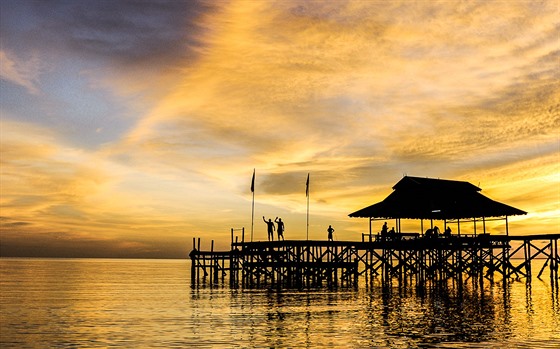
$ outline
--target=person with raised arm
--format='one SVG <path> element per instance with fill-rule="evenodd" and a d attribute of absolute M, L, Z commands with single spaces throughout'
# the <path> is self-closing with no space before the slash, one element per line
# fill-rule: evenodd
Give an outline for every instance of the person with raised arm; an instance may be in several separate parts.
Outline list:
<path fill-rule="evenodd" d="M 274 222 L 273 223 L 271 219 L 266 220 L 264 216 L 263 215 L 263 220 L 267 225 L 268 240 L 271 241 L 273 241 L 273 234 L 275 229 Z"/>

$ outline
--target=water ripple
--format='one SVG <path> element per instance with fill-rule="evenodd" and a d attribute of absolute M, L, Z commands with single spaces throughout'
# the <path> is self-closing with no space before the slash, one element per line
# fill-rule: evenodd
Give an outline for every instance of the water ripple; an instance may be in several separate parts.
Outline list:
<path fill-rule="evenodd" d="M 189 283 L 189 262 L 181 260 L 101 260 L 83 259 L 61 260 L 35 259 L 0 259 L 0 347 L 6 348 L 310 348 L 560 348 L 558 289 L 552 289 L 548 281 L 534 280 L 530 285 L 523 282 L 478 285 L 466 284 L 459 288 L 452 284 L 440 284 L 420 289 L 361 285 L 356 289 L 297 291 L 246 290 L 223 287 L 190 288 Z"/>

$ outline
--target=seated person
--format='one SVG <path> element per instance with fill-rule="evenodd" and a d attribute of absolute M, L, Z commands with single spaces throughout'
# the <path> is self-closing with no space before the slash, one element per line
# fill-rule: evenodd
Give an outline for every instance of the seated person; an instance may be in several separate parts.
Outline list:
<path fill-rule="evenodd" d="M 427 229 L 425 233 L 425 237 L 427 238 L 431 238 L 433 235 L 433 229 L 429 228 L 431 229 Z"/>
<path fill-rule="evenodd" d="M 389 238 L 393 240 L 396 239 L 396 233 L 394 228 L 393 226 L 389 232 L 388 231 Z"/>

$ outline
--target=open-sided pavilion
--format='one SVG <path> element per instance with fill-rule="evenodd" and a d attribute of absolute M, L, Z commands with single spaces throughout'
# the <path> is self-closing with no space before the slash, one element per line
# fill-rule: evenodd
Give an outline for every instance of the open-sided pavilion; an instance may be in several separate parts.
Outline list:
<path fill-rule="evenodd" d="M 420 231 L 423 235 L 425 221 L 429 222 L 430 228 L 434 228 L 434 221 L 444 221 L 444 229 L 449 225 L 456 225 L 456 233 L 461 236 L 461 223 L 473 223 L 475 236 L 477 232 L 477 224 L 482 222 L 482 233 L 486 233 L 486 222 L 492 220 L 505 220 L 505 235 L 509 235 L 508 216 L 523 215 L 527 212 L 491 199 L 483 195 L 480 188 L 468 182 L 462 181 L 404 176 L 398 183 L 393 186 L 393 192 L 382 201 L 366 207 L 350 214 L 350 217 L 369 218 L 369 233 L 372 234 L 372 222 L 378 220 L 386 220 L 395 219 L 396 233 L 401 233 L 401 220 L 405 219 L 420 220 Z"/>

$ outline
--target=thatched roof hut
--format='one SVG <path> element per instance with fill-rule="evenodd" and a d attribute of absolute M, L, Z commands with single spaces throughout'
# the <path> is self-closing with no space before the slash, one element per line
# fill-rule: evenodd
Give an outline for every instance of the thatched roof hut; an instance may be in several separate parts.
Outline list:
<path fill-rule="evenodd" d="M 526 212 L 513 207 L 493 200 L 481 194 L 481 189 L 468 182 L 406 176 L 393 186 L 393 192 L 382 201 L 359 210 L 350 214 L 350 217 L 370 218 L 370 220 L 381 219 L 390 219 L 451 220 L 462 220 L 466 219 L 481 220 L 491 217 L 504 217 L 516 215 L 524 215 Z"/>

